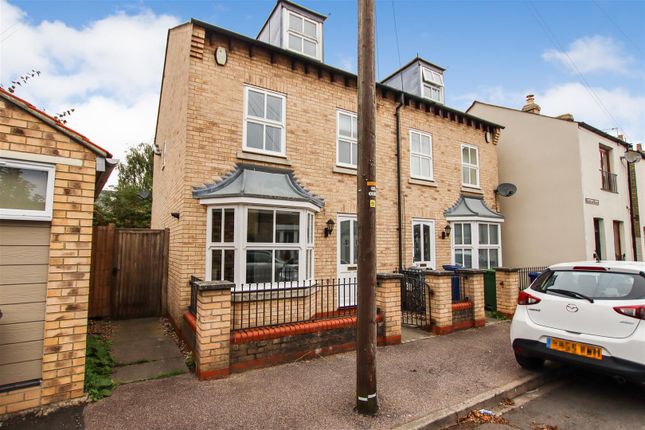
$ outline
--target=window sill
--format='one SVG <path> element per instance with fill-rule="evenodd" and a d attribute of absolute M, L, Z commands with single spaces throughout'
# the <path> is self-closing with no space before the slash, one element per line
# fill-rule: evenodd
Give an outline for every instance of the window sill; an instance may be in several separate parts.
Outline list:
<path fill-rule="evenodd" d="M 482 195 L 485 193 L 478 187 L 471 187 L 463 185 L 462 184 L 461 191 L 463 192 L 473 194 Z"/>
<path fill-rule="evenodd" d="M 601 191 L 608 192 L 614 194 L 619 194 L 618 191 L 613 191 L 615 190 L 601 188 Z"/>
<path fill-rule="evenodd" d="M 414 178 L 409 178 L 408 182 L 411 184 L 420 185 L 424 186 L 437 188 L 438 187 L 437 183 L 433 180 L 422 179 Z"/>
<path fill-rule="evenodd" d="M 277 155 L 268 155 L 256 153 L 245 151 L 238 151 L 236 155 L 238 159 L 252 161 L 257 161 L 288 166 L 292 166 L 292 162 L 283 156 Z"/>
<path fill-rule="evenodd" d="M 351 175 L 356 176 L 357 174 L 357 170 L 352 168 L 344 167 L 336 165 L 332 170 L 335 174 L 336 173 Z"/>

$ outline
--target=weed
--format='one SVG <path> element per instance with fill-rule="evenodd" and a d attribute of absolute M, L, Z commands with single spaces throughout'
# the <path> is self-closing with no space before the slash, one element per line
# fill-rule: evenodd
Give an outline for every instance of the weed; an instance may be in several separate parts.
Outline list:
<path fill-rule="evenodd" d="M 94 335 L 87 335 L 86 363 L 85 380 L 84 389 L 91 401 L 96 401 L 104 397 L 110 396 L 115 385 L 111 377 L 112 370 L 115 364 L 115 361 L 110 353 L 111 346 L 110 342 L 102 339 Z"/>

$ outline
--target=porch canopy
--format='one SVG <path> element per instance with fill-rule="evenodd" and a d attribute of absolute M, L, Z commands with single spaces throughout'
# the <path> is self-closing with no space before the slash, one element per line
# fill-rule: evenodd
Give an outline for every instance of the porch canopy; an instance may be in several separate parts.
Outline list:
<path fill-rule="evenodd" d="M 257 203 L 268 200 L 280 201 L 281 205 L 285 203 L 295 206 L 307 206 L 316 211 L 324 206 L 324 199 L 312 193 L 299 184 L 290 170 L 249 164 L 238 164 L 232 172 L 223 177 L 220 181 L 200 187 L 193 187 L 193 197 L 200 200 L 201 204 L 222 203 Z"/>
<path fill-rule="evenodd" d="M 451 208 L 447 209 L 444 213 L 446 220 L 450 221 L 469 220 L 478 220 L 496 222 L 503 222 L 504 218 L 503 215 L 493 211 L 487 207 L 482 197 L 463 196 L 463 194 L 456 203 Z"/>

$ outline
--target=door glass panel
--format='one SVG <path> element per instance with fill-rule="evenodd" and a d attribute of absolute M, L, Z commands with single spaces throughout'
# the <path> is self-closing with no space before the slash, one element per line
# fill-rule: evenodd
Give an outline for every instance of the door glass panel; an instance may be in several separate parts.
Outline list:
<path fill-rule="evenodd" d="M 422 261 L 421 248 L 422 250 L 421 239 L 421 225 L 416 223 L 413 227 L 413 244 L 414 262 Z"/>
<path fill-rule="evenodd" d="M 272 282 L 272 250 L 248 250 L 246 254 L 246 283 L 259 283 Z"/>
<path fill-rule="evenodd" d="M 290 212 L 276 211 L 276 243 L 299 243 L 299 212 Z"/>
<path fill-rule="evenodd" d="M 273 242 L 273 211 L 269 210 L 252 209 L 248 209 L 247 242 L 264 243 L 269 243 Z"/>
<path fill-rule="evenodd" d="M 275 281 L 277 282 L 298 281 L 299 263 L 299 254 L 298 250 L 275 250 Z"/>
<path fill-rule="evenodd" d="M 350 257 L 351 259 L 350 250 L 350 229 L 351 223 L 350 219 L 345 221 L 341 221 L 340 230 L 340 260 L 341 264 L 350 264 Z"/>
<path fill-rule="evenodd" d="M 430 233 L 430 226 L 424 224 L 423 227 L 423 261 L 431 261 L 431 243 L 432 237 Z"/>

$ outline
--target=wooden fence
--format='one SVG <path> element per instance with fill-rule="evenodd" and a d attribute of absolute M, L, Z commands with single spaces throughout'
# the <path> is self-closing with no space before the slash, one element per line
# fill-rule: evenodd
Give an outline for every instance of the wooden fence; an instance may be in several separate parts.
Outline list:
<path fill-rule="evenodd" d="M 117 319 L 137 318 L 163 315 L 165 311 L 165 291 L 167 283 L 168 240 L 169 234 L 168 230 L 116 228 L 114 225 L 93 227 L 92 262 L 90 283 L 89 318 L 106 317 Z"/>

